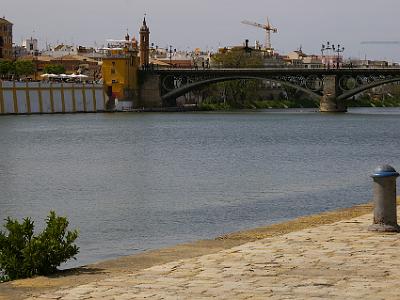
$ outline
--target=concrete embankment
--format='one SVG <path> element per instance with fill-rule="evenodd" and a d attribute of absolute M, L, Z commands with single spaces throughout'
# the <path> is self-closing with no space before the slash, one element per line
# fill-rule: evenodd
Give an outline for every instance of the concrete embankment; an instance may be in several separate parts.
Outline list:
<path fill-rule="evenodd" d="M 89 285 L 88 291 L 94 291 L 98 288 L 95 283 L 112 278 L 119 278 L 133 274 L 147 274 L 146 269 L 173 263 L 179 261 L 180 268 L 187 268 L 181 261 L 188 259 L 199 259 L 206 255 L 217 255 L 218 261 L 223 262 L 224 258 L 232 255 L 226 252 L 235 247 L 240 247 L 258 241 L 265 241 L 266 246 L 271 243 L 270 239 L 280 239 L 292 232 L 306 232 L 313 229 L 314 234 L 318 234 L 319 228 L 327 224 L 333 224 L 338 221 L 349 220 L 367 214 L 367 219 L 371 219 L 372 205 L 366 204 L 322 214 L 304 217 L 283 223 L 230 234 L 211 240 L 205 240 L 147 252 L 90 265 L 76 269 L 65 271 L 51 277 L 39 277 L 0 284 L 0 299 L 24 299 L 28 297 L 44 294 L 40 299 L 49 299 L 50 295 L 58 295 L 62 300 L 63 294 L 59 291 L 64 291 L 66 296 L 69 290 Z M 258 250 L 263 251 L 265 255 L 269 255 L 270 249 Z M 303 242 L 299 242 L 298 245 L 307 244 L 307 237 Z M 339 231 L 334 232 L 339 237 L 343 234 Z M 192 275 L 187 274 L 188 283 Z M 124 285 L 122 278 L 118 286 Z M 127 288 L 133 284 L 125 282 Z M 216 264 L 212 269 L 218 268 Z M 157 290 L 152 292 L 157 294 Z"/>

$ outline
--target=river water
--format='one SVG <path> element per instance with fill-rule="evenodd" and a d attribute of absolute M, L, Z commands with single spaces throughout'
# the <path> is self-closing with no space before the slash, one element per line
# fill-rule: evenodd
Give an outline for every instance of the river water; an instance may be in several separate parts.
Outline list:
<path fill-rule="evenodd" d="M 36 221 L 38 229 L 43 228 L 43 221 L 50 209 L 68 217 L 71 228 L 78 228 L 81 234 L 77 242 L 81 250 L 77 260 L 66 265 L 70 267 L 198 239 L 211 238 L 230 232 L 288 220 L 296 217 L 366 202 L 372 198 L 372 181 L 369 176 L 375 167 L 383 163 L 389 163 L 400 170 L 400 109 L 376 109 L 352 109 L 346 114 L 321 114 L 316 112 L 295 110 L 217 113 L 137 113 L 7 116 L 0 117 L 0 221 L 9 216 L 17 218 L 30 217 Z"/>

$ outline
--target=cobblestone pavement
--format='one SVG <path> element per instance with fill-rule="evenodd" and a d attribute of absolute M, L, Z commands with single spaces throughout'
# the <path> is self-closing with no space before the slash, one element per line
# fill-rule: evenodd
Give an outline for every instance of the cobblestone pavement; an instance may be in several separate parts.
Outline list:
<path fill-rule="evenodd" d="M 371 214 L 354 219 L 339 222 L 245 244 L 231 249 L 212 254 L 151 267 L 138 273 L 114 277 L 72 288 L 61 289 L 52 293 L 28 298 L 32 300 L 45 299 L 61 299 L 65 300 L 84 299 L 254 299 L 388 299 L 400 299 L 399 281 L 400 277 L 400 235 L 368 232 L 367 228 L 371 221 Z"/>

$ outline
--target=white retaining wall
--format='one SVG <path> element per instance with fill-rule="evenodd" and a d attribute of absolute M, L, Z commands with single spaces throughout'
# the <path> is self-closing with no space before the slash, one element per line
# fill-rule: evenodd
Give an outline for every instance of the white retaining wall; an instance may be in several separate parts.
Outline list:
<path fill-rule="evenodd" d="M 105 110 L 105 104 L 107 97 L 104 92 L 103 85 L 95 84 L 50 83 L 29 82 L 27 83 L 18 82 L 0 81 L 0 114 L 22 114 L 45 113 L 62 113 L 85 112 L 96 112 Z"/>

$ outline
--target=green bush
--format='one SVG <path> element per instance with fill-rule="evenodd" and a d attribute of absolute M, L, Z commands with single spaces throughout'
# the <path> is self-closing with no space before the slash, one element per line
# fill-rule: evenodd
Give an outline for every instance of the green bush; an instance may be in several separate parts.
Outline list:
<path fill-rule="evenodd" d="M 34 74 L 36 68 L 35 64 L 31 61 L 29 61 L 19 60 L 14 63 L 15 69 L 16 74 L 20 76 L 28 76 Z"/>
<path fill-rule="evenodd" d="M 203 102 L 198 106 L 200 110 L 205 111 L 226 110 L 227 110 L 231 109 L 230 105 L 226 103 L 215 103 Z"/>
<path fill-rule="evenodd" d="M 51 64 L 46 66 L 45 66 L 43 71 L 44 73 L 53 74 L 62 74 L 66 71 L 64 66 L 59 64 Z"/>
<path fill-rule="evenodd" d="M 36 236 L 34 234 L 34 222 L 29 218 L 25 218 L 22 223 L 8 217 L 4 226 L 8 230 L 8 235 L 0 231 L 0 274 L 3 270 L 2 278 L 10 280 L 29 277 L 36 275 L 48 275 L 56 272 L 58 266 L 78 254 L 79 248 L 74 243 L 78 236 L 78 231 L 66 231 L 69 223 L 65 217 L 58 217 L 52 210 L 45 221 L 47 225 L 43 232 Z"/>

